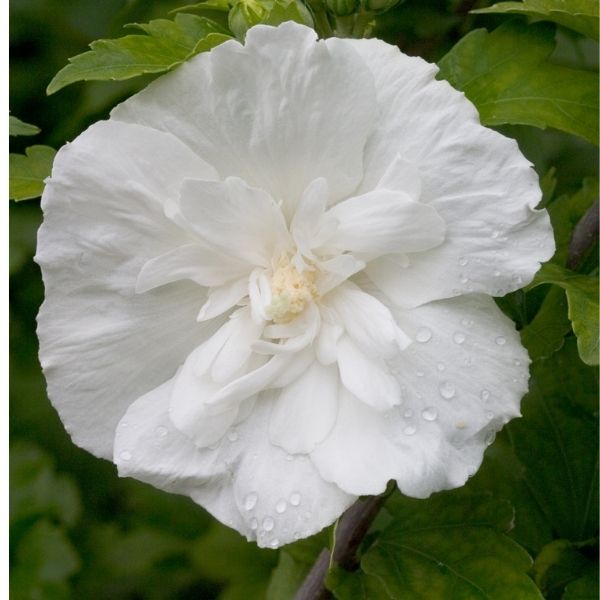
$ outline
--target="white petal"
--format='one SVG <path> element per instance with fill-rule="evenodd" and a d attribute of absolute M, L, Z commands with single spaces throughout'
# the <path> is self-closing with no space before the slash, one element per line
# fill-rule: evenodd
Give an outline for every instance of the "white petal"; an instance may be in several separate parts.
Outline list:
<path fill-rule="evenodd" d="M 337 344 L 344 331 L 340 325 L 323 320 L 319 334 L 316 341 L 315 350 L 317 358 L 321 364 L 328 365 L 337 361 Z"/>
<path fill-rule="evenodd" d="M 353 275 L 364 269 L 365 263 L 350 254 L 342 254 L 325 261 L 321 261 L 318 266 L 322 273 L 317 280 L 316 285 L 319 295 L 323 296 L 341 284 Z"/>
<path fill-rule="evenodd" d="M 374 95 L 371 73 L 352 50 L 327 41 L 316 42 L 316 34 L 311 29 L 289 22 L 277 28 L 258 26 L 248 32 L 245 47 L 231 41 L 189 60 L 176 70 L 152 83 L 143 91 L 113 110 L 112 118 L 145 124 L 172 132 L 216 167 L 222 178 L 232 174 L 241 177 L 251 185 L 267 190 L 274 198 L 294 207 L 307 185 L 317 177 L 324 177 L 329 183 L 332 196 L 338 199 L 350 193 L 362 178 L 362 155 L 365 139 L 372 126 Z"/>
<path fill-rule="evenodd" d="M 190 351 L 213 332 L 217 324 L 195 324 L 195 314 L 205 298 L 205 292 L 195 284 L 183 281 L 143 294 L 135 294 L 135 286 L 139 271 L 147 261 L 194 239 L 164 216 L 163 207 L 166 199 L 177 196 L 181 180 L 186 177 L 211 177 L 211 169 L 173 136 L 136 125 L 101 121 L 90 128 L 73 142 L 62 148 L 55 159 L 52 176 L 43 194 L 44 223 L 39 231 L 37 257 L 44 278 L 46 298 L 38 317 L 41 362 L 47 379 L 49 396 L 75 442 L 98 456 L 111 458 L 115 427 L 131 402 L 171 377 Z"/>
<path fill-rule="evenodd" d="M 401 191 L 407 194 L 413 200 L 418 201 L 420 198 L 422 185 L 421 184 L 421 177 L 417 168 L 413 163 L 398 155 L 391 163 L 377 184 L 375 189 L 383 189 L 395 191 Z"/>
<path fill-rule="evenodd" d="M 516 142 L 480 125 L 476 110 L 461 92 L 454 90 L 445 82 L 435 80 L 437 68 L 420 59 L 403 55 L 395 48 L 377 40 L 343 40 L 351 47 L 359 52 L 375 76 L 378 99 L 377 124 L 365 147 L 365 176 L 359 189 L 364 192 L 373 189 L 398 155 L 409 158 L 420 173 L 422 185 L 421 201 L 435 208 L 446 224 L 445 242 L 434 249 L 411 256 L 409 266 L 396 276 L 402 280 L 389 285 L 390 275 L 372 278 L 400 306 L 416 306 L 432 300 L 473 292 L 481 292 L 502 295 L 528 284 L 542 261 L 548 260 L 555 251 L 547 211 L 533 211 L 541 198 L 537 177 L 530 164 L 520 153 Z"/>
<path fill-rule="evenodd" d="M 206 321 L 222 314 L 240 302 L 244 297 L 248 295 L 248 278 L 241 278 L 227 284 L 215 288 L 210 291 L 206 302 L 202 307 L 197 317 L 197 321 Z"/>
<path fill-rule="evenodd" d="M 414 252 L 422 251 L 439 245 L 444 239 L 445 224 L 434 208 L 410 199 L 405 193 L 381 189 L 343 201 L 332 208 L 328 213 L 338 220 L 338 226 L 335 233 L 325 246 L 335 248 L 341 251 L 347 250 L 366 261 L 391 253 Z"/>
<path fill-rule="evenodd" d="M 379 411 L 384 411 L 401 402 L 401 392 L 399 382 L 382 359 L 368 357 L 352 342 L 348 336 L 342 336 L 339 341 L 337 347 L 337 357 L 340 374 L 343 385 L 361 401 L 370 407 Z"/>
<path fill-rule="evenodd" d="M 249 418 L 229 432 L 215 449 L 200 449 L 170 424 L 167 412 L 169 389 L 171 382 L 136 401 L 130 408 L 118 429 L 114 455 L 121 476 L 130 476 L 169 491 L 189 495 L 221 521 L 264 547 L 279 546 L 313 534 L 332 523 L 356 498 L 322 479 L 310 461 L 303 457 L 294 458 L 269 442 L 267 428 L 272 400 L 262 397 Z"/>
<path fill-rule="evenodd" d="M 400 349 L 406 348 L 411 342 L 410 338 L 398 327 L 395 318 L 387 307 L 381 302 L 370 294 L 364 292 L 357 286 L 351 283 L 346 283 L 330 293 L 324 301 L 329 309 L 335 312 L 335 321 L 343 327 L 358 347 L 372 357 L 390 358 L 396 355 Z"/>
<path fill-rule="evenodd" d="M 293 454 L 309 452 L 329 434 L 336 420 L 338 400 L 339 374 L 335 366 L 325 367 L 315 360 L 304 373 L 288 386 L 282 389 L 279 395 L 274 394 L 274 403 L 269 422 L 269 435 L 271 442 Z"/>
<path fill-rule="evenodd" d="M 186 244 L 149 260 L 143 265 L 138 275 L 135 288 L 137 293 L 143 293 L 160 286 L 187 278 L 203 286 L 223 285 L 232 279 L 249 272 L 248 264 L 233 260 L 229 257 L 199 244 Z"/>
<path fill-rule="evenodd" d="M 196 180 L 185 180 L 181 188 L 180 209 L 199 236 L 209 247 L 243 262 L 256 266 L 269 267 L 272 259 L 292 244 L 280 209 L 266 192 L 250 187 L 238 178 L 231 177 L 223 182 L 211 182 Z"/>

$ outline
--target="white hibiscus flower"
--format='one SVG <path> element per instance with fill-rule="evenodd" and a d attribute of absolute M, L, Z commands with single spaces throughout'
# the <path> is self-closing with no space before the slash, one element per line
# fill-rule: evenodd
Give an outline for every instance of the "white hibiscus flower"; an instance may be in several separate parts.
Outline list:
<path fill-rule="evenodd" d="M 245 45 L 231 41 L 195 58 L 124 103 L 59 152 L 43 197 L 44 223 L 39 231 L 38 257 L 47 294 L 39 316 L 40 353 L 50 397 L 75 442 L 96 455 L 114 460 L 121 476 L 131 476 L 169 491 L 188 495 L 221 520 L 263 546 L 277 547 L 330 525 L 359 495 L 381 493 L 392 478 L 404 494 L 423 498 L 438 490 L 461 486 L 479 466 L 485 447 L 502 424 L 519 414 L 519 401 L 527 389 L 528 359 L 513 325 L 490 298 L 523 287 L 554 248 L 547 213 L 533 210 L 541 198 L 537 178 L 515 142 L 481 126 L 474 106 L 445 82 L 435 81 L 436 67 L 377 40 L 317 40 L 314 31 L 289 22 L 277 28 L 257 26 L 248 33 Z"/>

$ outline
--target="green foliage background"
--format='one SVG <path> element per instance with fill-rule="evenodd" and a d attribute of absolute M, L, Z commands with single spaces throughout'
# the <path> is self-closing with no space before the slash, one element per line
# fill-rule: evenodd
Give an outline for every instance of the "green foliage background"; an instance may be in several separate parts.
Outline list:
<path fill-rule="evenodd" d="M 490 3 L 452 0 L 408 0 L 377 18 L 376 34 L 409 53 L 440 63 L 441 74 L 479 106 L 483 122 L 514 138 L 540 174 L 558 245 L 557 254 L 528 288 L 497 300 L 502 309 L 515 320 L 534 362 L 530 390 L 523 402 L 523 418 L 511 423 L 488 449 L 483 467 L 464 489 L 438 494 L 423 502 L 392 495 L 361 547 L 360 568 L 351 574 L 335 567 L 328 575 L 328 585 L 338 599 L 462 599 L 597 598 L 598 464 L 596 368 L 598 352 L 597 244 L 575 265 L 568 262 L 568 245 L 574 227 L 598 196 L 597 111 L 597 30 L 588 0 L 572 0 L 570 14 L 558 0 L 506 2 L 481 14 L 469 14 L 470 8 L 483 8 Z M 169 495 L 135 481 L 119 479 L 113 466 L 74 447 L 48 400 L 37 359 L 35 316 L 43 295 L 39 271 L 32 261 L 41 214 L 37 200 L 10 205 L 11 343 L 11 491 L 10 514 L 11 596 L 14 600 L 109 599 L 160 599 L 283 600 L 291 598 L 321 548 L 329 543 L 329 531 L 276 551 L 260 550 L 214 520 L 186 498 Z M 76 68 L 90 58 L 78 59 L 53 82 L 54 95 L 46 96 L 46 88 L 71 57 L 83 53 L 94 40 L 132 35 L 122 25 L 170 18 L 138 35 L 159 37 L 162 44 L 155 71 L 163 70 L 225 38 L 227 3 L 213 1 L 211 11 L 190 11 L 196 18 L 168 15 L 183 2 L 127 0 L 31 0 L 10 3 L 10 107 L 13 115 L 40 127 L 42 131 L 11 121 L 21 136 L 11 138 L 11 166 L 11 195 L 23 199 L 38 196 L 53 154 L 47 147 L 58 148 L 148 82 L 152 73 L 136 77 L 135 52 L 155 52 L 151 44 L 140 51 L 138 41 L 95 44 L 92 59 L 113 63 L 112 80 L 68 84 L 88 77 Z M 202 28 L 198 14 L 214 17 L 220 29 L 202 30 L 180 54 L 172 55 L 167 37 L 180 26 L 188 36 Z"/>

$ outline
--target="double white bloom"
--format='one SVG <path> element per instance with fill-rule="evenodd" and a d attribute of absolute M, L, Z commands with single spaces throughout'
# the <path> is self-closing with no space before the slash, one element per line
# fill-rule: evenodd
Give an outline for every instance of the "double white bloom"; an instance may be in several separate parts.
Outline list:
<path fill-rule="evenodd" d="M 479 467 L 486 444 L 507 420 L 519 414 L 519 402 L 527 387 L 528 357 L 513 326 L 490 298 L 524 286 L 554 249 L 547 213 L 533 210 L 541 197 L 536 175 L 513 141 L 480 126 L 474 106 L 444 82 L 435 81 L 436 67 L 377 40 L 316 40 L 313 30 L 289 23 L 276 28 L 258 26 L 249 31 L 245 47 L 232 41 L 195 58 L 124 103 L 59 152 L 43 198 L 45 220 L 39 234 L 38 260 L 44 275 L 46 299 L 39 316 L 40 353 L 51 399 L 77 445 L 115 462 L 121 475 L 135 477 L 167 490 L 188 495 L 226 523 L 264 546 L 277 546 L 311 534 L 332 522 L 360 495 L 381 493 L 391 478 L 405 494 L 423 498 L 437 490 L 459 486 Z"/>

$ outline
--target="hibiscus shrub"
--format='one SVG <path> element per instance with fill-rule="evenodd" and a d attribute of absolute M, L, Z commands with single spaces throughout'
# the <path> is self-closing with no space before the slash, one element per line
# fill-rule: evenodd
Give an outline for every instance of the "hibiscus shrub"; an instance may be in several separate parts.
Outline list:
<path fill-rule="evenodd" d="M 10 436 L 10 592 L 13 599 L 251 599 L 578 599 L 598 597 L 598 4 L 592 0 L 489 2 L 432 0 L 211 0 L 189 5 L 172 0 L 136 2 L 11 3 L 10 186 L 10 205 Z"/>

